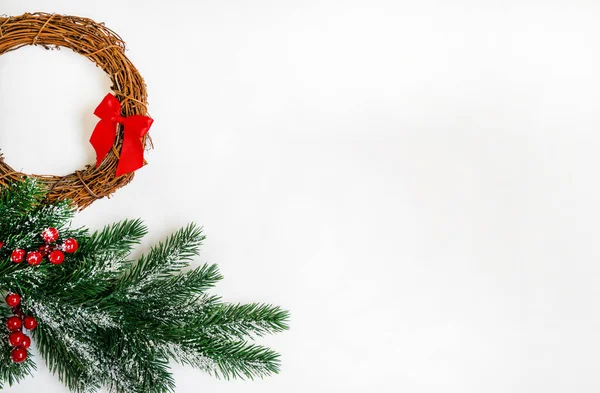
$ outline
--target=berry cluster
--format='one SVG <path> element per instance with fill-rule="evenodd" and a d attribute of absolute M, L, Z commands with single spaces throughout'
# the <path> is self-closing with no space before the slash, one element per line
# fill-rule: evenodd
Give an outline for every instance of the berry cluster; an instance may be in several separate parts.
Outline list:
<path fill-rule="evenodd" d="M 21 299 L 21 295 L 14 293 L 9 293 L 6 298 L 6 303 L 11 307 L 13 312 L 16 315 L 9 317 L 6 321 L 6 326 L 10 332 L 8 336 L 8 342 L 14 348 L 11 353 L 11 359 L 16 363 L 20 363 L 26 360 L 28 355 L 27 350 L 31 344 L 31 339 L 23 333 L 23 329 L 32 330 L 37 327 L 37 322 L 35 318 L 31 316 L 24 316 L 20 307 Z"/>
<path fill-rule="evenodd" d="M 49 262 L 56 265 L 60 264 L 64 261 L 65 255 L 64 253 L 74 253 L 78 248 L 78 243 L 76 239 L 72 238 L 67 238 L 61 245 L 55 244 L 59 237 L 58 229 L 52 227 L 45 229 L 42 233 L 42 237 L 46 244 L 42 245 L 36 250 L 27 252 L 24 250 L 19 248 L 12 251 L 11 256 L 11 261 L 15 263 L 20 263 L 25 259 L 29 265 L 35 266 L 40 264 L 44 257 L 48 257 Z"/>

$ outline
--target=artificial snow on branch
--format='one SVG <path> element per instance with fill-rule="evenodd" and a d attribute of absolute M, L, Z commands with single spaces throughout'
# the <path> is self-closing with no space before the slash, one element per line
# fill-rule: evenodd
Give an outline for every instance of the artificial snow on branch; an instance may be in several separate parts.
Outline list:
<path fill-rule="evenodd" d="M 8 297 L 0 315 L 5 326 L 5 339 L 0 341 L 0 386 L 14 384 L 33 372 L 36 366 L 28 351 L 31 339 L 48 366 L 72 392 L 94 392 L 101 388 L 117 393 L 173 392 L 175 384 L 169 370 L 169 361 L 173 360 L 225 378 L 251 378 L 268 376 L 279 371 L 279 355 L 270 349 L 251 342 L 254 338 L 287 330 L 288 312 L 275 306 L 260 304 L 229 304 L 206 292 L 223 278 L 214 264 L 190 268 L 190 263 L 198 253 L 204 237 L 201 228 L 192 224 L 178 231 L 136 261 L 129 259 L 130 253 L 148 231 L 140 220 L 126 220 L 92 233 L 84 228 L 71 229 L 67 226 L 75 212 L 68 202 L 45 204 L 45 191 L 31 180 L 11 184 L 0 191 L 0 286 Z"/>

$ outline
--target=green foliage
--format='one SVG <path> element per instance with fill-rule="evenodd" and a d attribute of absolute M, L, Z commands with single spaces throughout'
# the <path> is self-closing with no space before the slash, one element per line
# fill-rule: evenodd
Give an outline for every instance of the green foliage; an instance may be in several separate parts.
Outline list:
<path fill-rule="evenodd" d="M 169 370 L 169 360 L 192 366 L 224 378 L 247 378 L 264 377 L 279 371 L 279 355 L 272 350 L 250 342 L 254 338 L 287 330 L 288 312 L 272 305 L 254 304 L 243 305 L 225 303 L 218 297 L 205 292 L 223 278 L 215 265 L 190 266 L 204 239 L 201 228 L 191 224 L 175 233 L 136 261 L 129 259 L 130 254 L 148 231 L 140 220 L 125 220 L 90 234 L 86 229 L 68 229 L 68 224 L 75 213 L 67 202 L 50 205 L 44 203 L 45 193 L 31 181 L 14 184 L 0 192 L 0 238 L 6 243 L 0 250 L 0 289 L 21 293 L 24 312 L 35 316 L 40 324 L 32 333 L 40 354 L 49 367 L 72 392 L 95 392 L 102 387 L 116 393 L 161 393 L 174 391 L 174 382 Z M 75 236 L 81 245 L 77 253 L 68 255 L 59 267 L 46 262 L 34 267 L 10 262 L 10 252 L 17 247 L 32 251 L 43 244 L 40 233 L 49 226 L 58 228 L 62 238 Z M 36 369 L 32 358 L 19 365 L 10 360 L 10 348 L 5 339 L 0 342 L 0 384 L 13 385 Z M 11 314 L 6 307 L 0 307 L 2 323 Z"/>

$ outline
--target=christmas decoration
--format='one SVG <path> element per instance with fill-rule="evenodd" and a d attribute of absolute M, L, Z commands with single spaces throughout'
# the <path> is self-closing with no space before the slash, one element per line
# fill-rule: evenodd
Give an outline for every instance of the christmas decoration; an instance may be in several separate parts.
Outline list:
<path fill-rule="evenodd" d="M 21 328 L 22 324 L 22 322 L 20 318 L 16 316 L 12 316 L 6 320 L 6 327 L 7 327 L 9 331 L 15 331 Z"/>
<path fill-rule="evenodd" d="M 90 141 L 96 151 L 97 157 L 96 167 L 99 167 L 106 156 L 112 148 L 117 135 L 117 125 L 122 124 L 124 129 L 122 150 L 119 162 L 116 171 L 116 176 L 120 176 L 127 173 L 132 172 L 142 167 L 144 162 L 143 154 L 144 150 L 142 139 L 147 133 L 153 122 L 152 119 L 146 116 L 136 115 L 125 117 L 120 115 L 122 110 L 121 105 L 117 98 L 111 94 L 108 94 L 94 112 L 100 119 L 91 136 Z"/>
<path fill-rule="evenodd" d="M 46 257 L 53 249 L 51 245 L 46 244 L 39 247 L 38 250 L 42 256 L 42 257 Z"/>
<path fill-rule="evenodd" d="M 39 265 L 41 262 L 43 257 L 41 253 L 38 251 L 32 251 L 28 253 L 27 254 L 26 259 L 28 264 L 34 266 Z"/>
<path fill-rule="evenodd" d="M 22 347 L 18 347 L 18 348 L 13 349 L 11 353 L 11 357 L 12 361 L 16 363 L 20 363 L 26 360 L 27 358 L 27 352 L 26 348 Z"/>
<path fill-rule="evenodd" d="M 50 263 L 55 264 L 61 264 L 63 261 L 65 257 L 63 252 L 59 250 L 55 250 L 51 252 L 50 253 L 48 257 Z"/>
<path fill-rule="evenodd" d="M 55 242 L 58 238 L 59 234 L 57 229 L 52 227 L 45 229 L 42 233 L 42 237 L 46 243 L 51 243 Z"/>
<path fill-rule="evenodd" d="M 146 85 L 141 75 L 125 53 L 125 42 L 113 31 L 101 23 L 82 17 L 42 13 L 27 13 L 20 16 L 0 17 L 0 55 L 28 45 L 34 45 L 49 49 L 64 47 L 84 56 L 106 72 L 112 83 L 113 92 L 102 100 L 95 112 L 100 120 L 90 140 L 97 152 L 97 165 L 89 165 L 65 176 L 28 175 L 14 169 L 0 157 L 0 187 L 27 177 L 36 179 L 49 190 L 46 202 L 54 202 L 68 199 L 81 210 L 98 199 L 108 197 L 114 192 L 132 181 L 135 171 L 145 164 L 143 154 L 145 149 L 153 147 L 147 130 L 153 121 L 148 117 Z"/>
<path fill-rule="evenodd" d="M 70 238 L 65 240 L 62 247 L 63 251 L 67 253 L 72 253 L 76 252 L 79 246 L 77 240 L 72 238 Z"/>
<path fill-rule="evenodd" d="M 20 345 L 22 348 L 27 349 L 29 348 L 31 344 L 31 340 L 28 336 L 24 335 L 22 341 Z"/>
<path fill-rule="evenodd" d="M 9 317 L 6 321 L 7 328 L 10 332 L 8 335 L 8 344 L 16 349 L 11 350 L 11 358 L 13 362 L 20 363 L 26 360 L 27 356 L 27 350 L 31 344 L 31 339 L 23 333 L 22 328 L 33 330 L 37 326 L 37 322 L 34 317 L 29 316 L 23 317 L 23 313 L 20 306 L 21 302 L 21 296 L 15 293 L 9 293 L 6 298 L 7 305 L 11 307 L 14 314 L 16 315 Z"/>
<path fill-rule="evenodd" d="M 146 86 L 141 76 L 125 54 L 125 44 L 119 36 L 103 24 L 86 18 L 42 13 L 26 14 L 14 17 L 0 17 L 0 55 L 28 45 L 39 45 L 46 49 L 66 47 L 96 63 L 111 78 L 113 94 L 106 95 L 94 112 L 99 120 L 89 139 L 97 154 L 96 163 L 64 176 L 27 175 L 14 170 L 0 157 L 0 292 L 7 304 L 0 307 L 0 322 L 4 323 L 4 337 L 0 341 L 0 388 L 17 383 L 36 369 L 35 359 L 28 350 L 33 343 L 50 370 L 73 392 L 90 393 L 105 389 L 112 393 L 165 393 L 174 391 L 174 381 L 169 370 L 169 361 L 175 361 L 224 378 L 251 378 L 268 376 L 279 371 L 279 355 L 271 349 L 252 343 L 257 337 L 287 330 L 288 312 L 276 306 L 261 304 L 230 304 L 207 292 L 222 278 L 215 265 L 190 266 L 204 239 L 203 230 L 192 224 L 180 230 L 136 260 L 129 255 L 147 231 L 141 220 L 126 220 L 92 233 L 84 228 L 73 229 L 68 225 L 75 213 L 130 182 L 134 172 L 145 165 L 144 150 L 152 145 L 148 132 L 153 120 L 148 116 Z"/>
<path fill-rule="evenodd" d="M 35 318 L 31 316 L 26 316 L 23 320 L 23 325 L 26 329 L 31 330 L 35 329 L 37 326 L 37 322 Z"/>
<path fill-rule="evenodd" d="M 0 314 L 6 328 L 4 341 L 0 340 L 0 387 L 17 383 L 35 370 L 35 360 L 27 348 L 34 344 L 47 367 L 73 392 L 95 392 L 102 387 L 114 393 L 161 393 L 174 391 L 174 382 L 167 363 L 171 360 L 226 378 L 261 378 L 279 370 L 279 355 L 272 350 L 250 342 L 255 338 L 287 329 L 288 313 L 275 306 L 260 304 L 230 304 L 207 292 L 222 278 L 215 265 L 189 266 L 205 237 L 196 225 L 186 226 L 133 262 L 129 254 L 147 232 L 141 220 L 126 220 L 92 233 L 84 228 L 74 229 L 67 227 L 76 210 L 68 201 L 46 203 L 47 191 L 32 179 L 0 187 L 0 235 L 6 246 L 0 250 L 0 288 L 5 291 L 6 305 Z M 15 250 L 40 254 L 40 263 L 34 266 L 14 262 Z M 56 239 L 41 235 L 50 227 L 58 229 Z M 62 253 L 60 266 L 51 263 L 55 251 Z M 45 258 L 41 256 L 40 247 L 51 249 Z"/>
<path fill-rule="evenodd" d="M 6 303 L 11 307 L 15 307 L 19 305 L 21 300 L 20 296 L 18 294 L 14 293 L 9 293 L 6 298 Z"/>
<path fill-rule="evenodd" d="M 19 346 L 23 343 L 25 335 L 20 331 L 13 331 L 13 332 L 9 334 L 9 344 L 15 347 Z"/>
<path fill-rule="evenodd" d="M 47 256 L 50 263 L 57 265 L 62 263 L 65 257 L 63 249 L 64 250 L 69 253 L 74 253 L 78 248 L 78 244 L 77 240 L 73 238 L 69 238 L 61 245 L 53 244 L 59 239 L 59 231 L 55 228 L 51 227 L 42 231 L 41 235 L 46 244 L 40 246 L 34 251 L 28 252 L 26 255 L 26 259 L 29 264 L 35 266 L 39 265 L 42 262 L 43 258 Z M 11 260 L 16 263 L 21 262 L 26 250 L 18 249 L 11 254 Z"/>
<path fill-rule="evenodd" d="M 15 249 L 11 254 L 11 261 L 14 263 L 19 263 L 23 261 L 25 257 L 26 253 L 25 250 L 19 249 Z"/>

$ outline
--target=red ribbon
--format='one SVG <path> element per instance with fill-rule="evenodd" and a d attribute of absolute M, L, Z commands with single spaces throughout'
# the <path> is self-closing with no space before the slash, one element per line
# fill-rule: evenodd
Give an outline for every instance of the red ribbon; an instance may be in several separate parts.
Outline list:
<path fill-rule="evenodd" d="M 135 115 L 127 117 L 121 116 L 121 105 L 118 99 L 112 94 L 108 94 L 93 113 L 101 119 L 97 124 L 91 136 L 90 141 L 96 152 L 97 158 L 96 167 L 99 166 L 113 146 L 117 135 L 117 128 L 118 124 L 123 124 L 123 141 L 119 161 L 116 172 L 117 177 L 127 173 L 132 172 L 142 167 L 144 163 L 144 150 L 142 139 L 146 134 L 154 121 L 150 117 L 139 115 Z"/>

